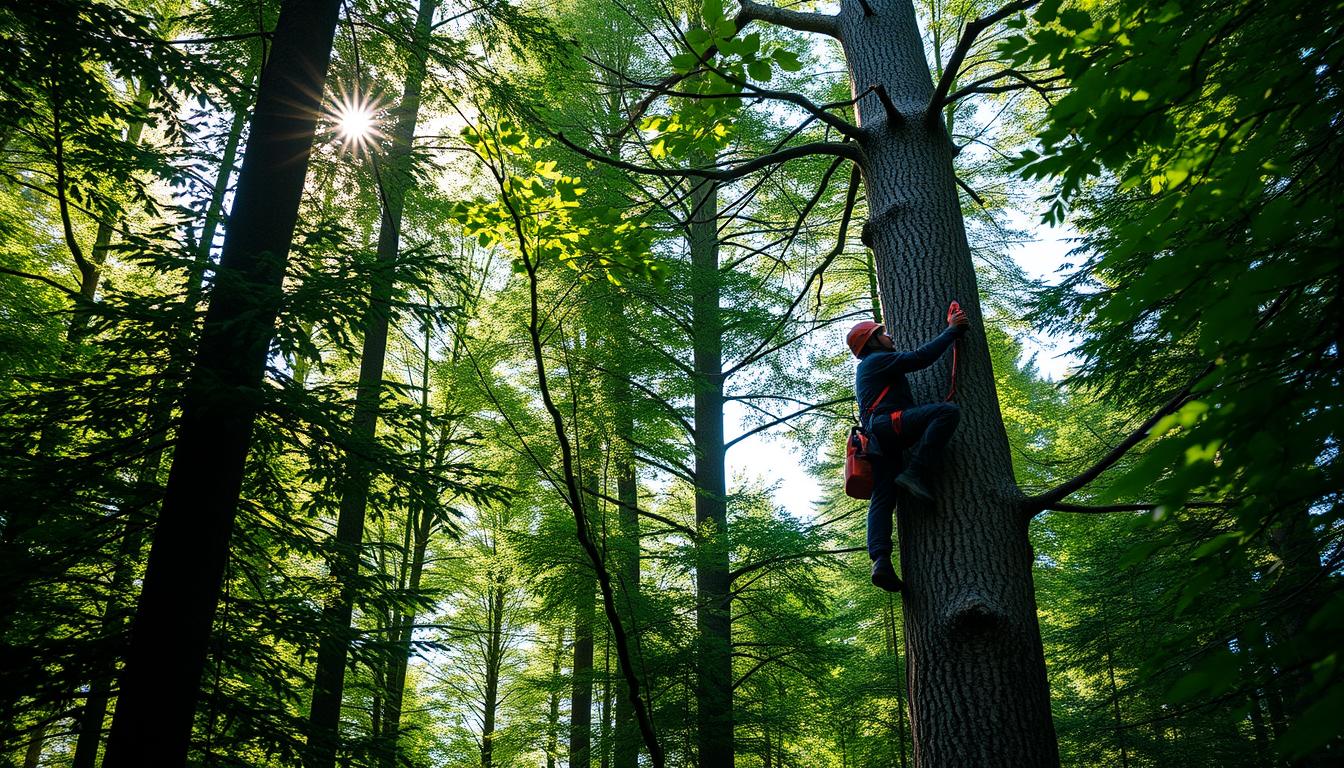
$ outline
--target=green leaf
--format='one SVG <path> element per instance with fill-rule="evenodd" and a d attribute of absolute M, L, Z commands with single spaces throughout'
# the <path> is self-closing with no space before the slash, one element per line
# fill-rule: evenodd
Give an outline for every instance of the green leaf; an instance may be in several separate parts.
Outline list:
<path fill-rule="evenodd" d="M 683 53 L 672 56 L 669 62 L 670 66 L 678 73 L 684 73 L 690 71 L 696 67 L 699 61 L 699 57 L 692 53 Z"/>
<path fill-rule="evenodd" d="M 795 72 L 802 69 L 802 64 L 797 54 L 792 51 L 787 49 L 779 48 L 774 51 L 773 58 L 779 68 L 784 71 L 791 72 Z"/>
<path fill-rule="evenodd" d="M 757 60 L 748 64 L 748 71 L 752 78 L 758 81 L 767 82 L 772 78 L 773 70 L 768 61 Z"/>
<path fill-rule="evenodd" d="M 723 19 L 724 11 L 723 0 L 702 0 L 701 9 L 701 19 L 706 27 L 713 28 Z"/>

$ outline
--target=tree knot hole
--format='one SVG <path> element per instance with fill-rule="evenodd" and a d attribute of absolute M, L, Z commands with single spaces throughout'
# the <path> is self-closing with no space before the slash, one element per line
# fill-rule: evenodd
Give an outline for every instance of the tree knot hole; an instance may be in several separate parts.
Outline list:
<path fill-rule="evenodd" d="M 1000 632 L 1007 625 L 1007 617 L 1005 612 L 982 596 L 972 595 L 953 601 L 946 613 L 945 623 L 950 636 L 967 639 L 983 637 Z"/>

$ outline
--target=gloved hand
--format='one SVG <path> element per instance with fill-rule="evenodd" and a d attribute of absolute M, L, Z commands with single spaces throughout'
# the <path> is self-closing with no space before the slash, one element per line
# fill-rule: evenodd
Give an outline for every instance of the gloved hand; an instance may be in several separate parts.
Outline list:
<path fill-rule="evenodd" d="M 953 301 L 949 307 L 947 318 L 949 327 L 954 327 L 959 335 L 964 335 L 969 329 L 970 325 L 970 321 L 960 307 L 958 302 Z"/>

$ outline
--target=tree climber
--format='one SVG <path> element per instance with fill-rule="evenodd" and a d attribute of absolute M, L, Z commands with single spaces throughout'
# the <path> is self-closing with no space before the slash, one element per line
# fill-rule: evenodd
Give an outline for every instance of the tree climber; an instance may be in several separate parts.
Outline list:
<path fill-rule="evenodd" d="M 860 359 L 856 374 L 856 399 L 870 440 L 879 446 L 872 456 L 874 486 L 867 519 L 867 545 L 872 565 L 871 583 L 887 591 L 899 591 L 903 586 L 891 563 L 893 512 L 898 488 L 925 501 L 933 500 L 926 484 L 931 478 L 938 459 L 959 421 L 961 409 L 951 401 L 915 406 L 905 374 L 927 368 L 969 329 L 969 319 L 956 305 L 949 312 L 947 329 L 915 351 L 898 352 L 883 325 L 870 321 L 857 323 L 846 336 L 849 349 Z M 908 465 L 901 471 L 901 450 L 913 446 Z"/>

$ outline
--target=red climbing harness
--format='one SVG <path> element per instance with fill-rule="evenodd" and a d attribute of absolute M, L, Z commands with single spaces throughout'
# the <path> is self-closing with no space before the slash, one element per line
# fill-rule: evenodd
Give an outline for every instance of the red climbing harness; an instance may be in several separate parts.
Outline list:
<path fill-rule="evenodd" d="M 861 422 L 851 427 L 846 446 L 846 457 L 844 473 L 844 487 L 846 495 L 856 499 L 866 500 L 871 498 L 875 482 L 869 443 L 876 439 Z M 954 341 L 950 388 L 943 401 L 951 401 L 956 393 L 958 355 L 961 339 Z M 892 426 L 900 448 L 907 447 L 907 442 L 902 436 L 902 410 L 896 410 L 891 413 Z M 865 412 L 865 416 L 871 416 L 891 388 L 885 387 L 874 402 Z M 961 311 L 958 301 L 952 301 L 949 307 L 947 318 L 950 326 L 955 315 Z"/>

